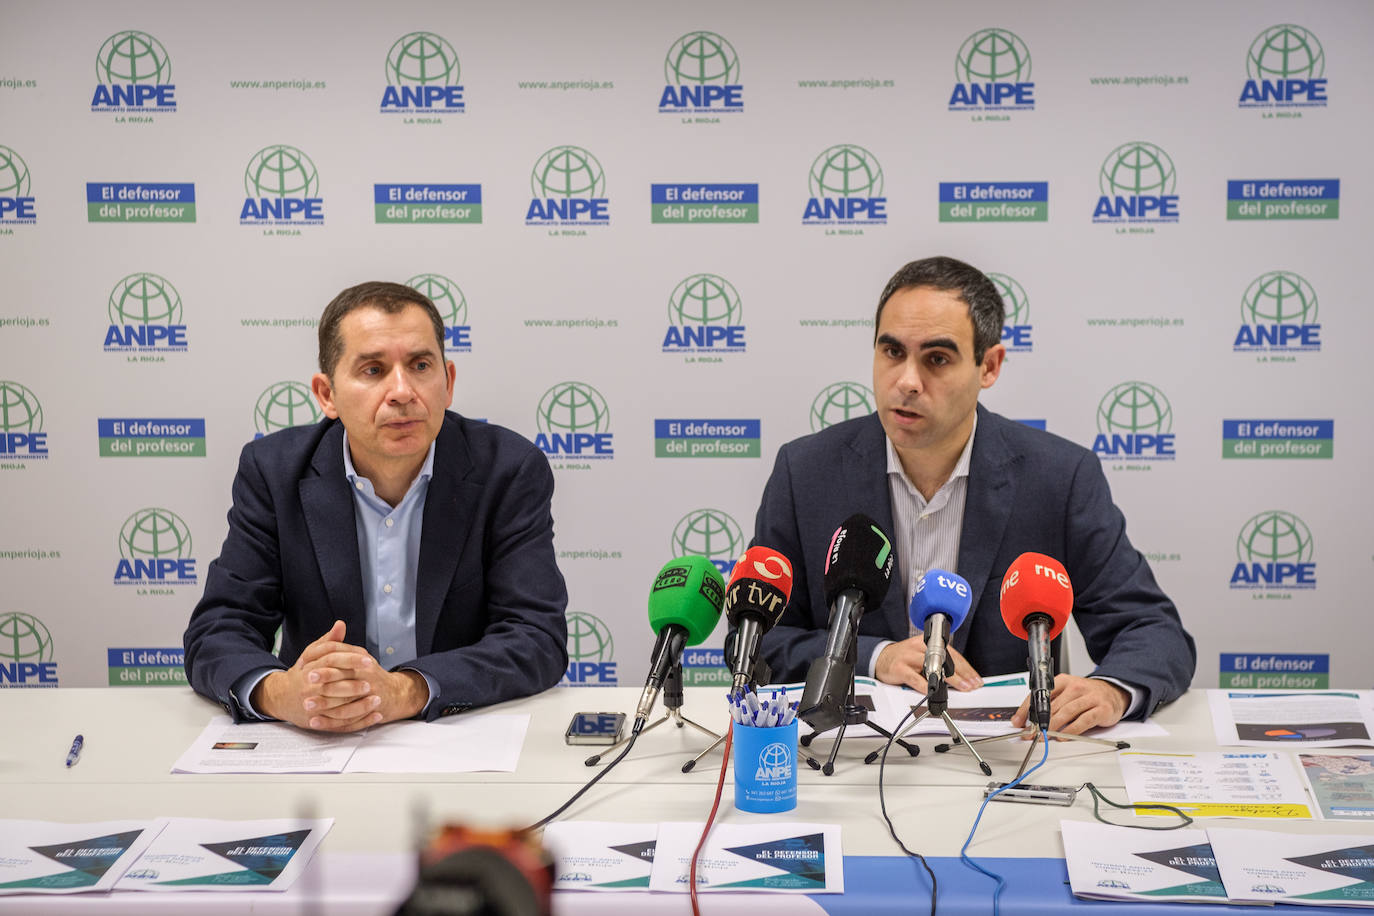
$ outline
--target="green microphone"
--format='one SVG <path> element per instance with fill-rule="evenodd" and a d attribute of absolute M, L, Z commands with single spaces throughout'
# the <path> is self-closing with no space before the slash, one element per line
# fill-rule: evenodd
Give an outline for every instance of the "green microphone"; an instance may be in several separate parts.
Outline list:
<path fill-rule="evenodd" d="M 720 619 L 724 595 L 724 581 L 709 560 L 699 556 L 683 556 L 671 560 L 661 568 L 652 585 L 648 603 L 649 623 L 658 636 L 651 655 L 649 672 L 636 712 L 636 718 L 632 731 L 637 734 L 647 721 L 665 679 L 686 646 L 697 646 L 709 637 Z"/>

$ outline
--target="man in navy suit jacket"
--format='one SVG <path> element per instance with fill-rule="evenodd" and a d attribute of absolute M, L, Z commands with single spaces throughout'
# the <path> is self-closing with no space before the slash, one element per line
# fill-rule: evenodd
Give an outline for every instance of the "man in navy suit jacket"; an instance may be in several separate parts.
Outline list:
<path fill-rule="evenodd" d="M 849 515 L 862 511 L 895 537 L 899 572 L 880 607 L 869 608 L 859 625 L 856 672 L 924 691 L 922 636 L 911 632 L 908 616 L 911 583 L 927 568 L 953 569 L 970 583 L 973 610 L 952 637 L 953 687 L 967 689 L 981 685 L 981 677 L 1026 669 L 1027 644 L 1007 631 L 999 611 L 999 583 L 1012 561 L 1024 551 L 1040 552 L 1063 561 L 1074 589 L 1074 617 L 1097 668 L 1089 677 L 1056 676 L 1050 729 L 1071 733 L 1147 715 L 1188 689 L 1197 654 L 1172 602 L 1160 590 L 1144 557 L 1131 546 L 1096 455 L 1066 440 L 1000 417 L 977 404 L 979 391 L 996 382 L 1006 352 L 1000 341 L 1004 310 L 997 289 L 980 271 L 955 259 L 939 257 L 910 263 L 897 272 L 882 294 L 875 322 L 874 383 L 877 412 L 788 443 L 780 449 L 757 516 L 754 542 L 779 550 L 793 562 L 795 583 L 790 603 L 780 621 L 764 638 L 763 651 L 777 681 L 802 680 L 812 659 L 823 654 L 828 620 L 822 574 L 831 534 Z M 1027 720 L 1025 703 L 1012 721 L 1019 726 Z"/>
<path fill-rule="evenodd" d="M 311 385 L 327 419 L 313 425 L 282 430 L 244 446 L 234 486 L 228 534 L 185 633 L 185 666 L 193 688 L 222 704 L 235 719 L 275 718 L 320 731 L 350 731 L 406 717 L 434 718 L 553 687 L 566 669 L 566 590 L 552 546 L 552 473 L 542 452 L 510 430 L 466 419 L 450 411 L 456 368 L 443 358 L 443 322 L 428 297 L 400 284 L 368 283 L 345 290 L 326 308 L 319 327 L 321 369 Z M 280 626 L 280 658 L 270 651 Z"/>

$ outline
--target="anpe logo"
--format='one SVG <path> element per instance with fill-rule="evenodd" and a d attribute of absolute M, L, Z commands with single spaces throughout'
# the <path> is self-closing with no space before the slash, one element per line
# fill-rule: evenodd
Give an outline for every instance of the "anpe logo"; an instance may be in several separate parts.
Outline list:
<path fill-rule="evenodd" d="M 535 163 L 531 173 L 532 198 L 526 213 L 526 225 L 609 225 L 609 201 L 606 195 L 606 178 L 602 166 L 593 154 L 581 147 L 565 145 L 555 147 L 543 153 Z"/>
<path fill-rule="evenodd" d="M 133 513 L 122 525 L 118 538 L 120 556 L 114 578 L 114 585 L 193 586 L 197 581 L 191 534 L 185 522 L 171 511 L 160 508 L 144 508 Z M 173 594 L 170 590 L 159 588 L 149 590 L 149 594 Z"/>
<path fill-rule="evenodd" d="M 36 395 L 23 384 L 13 381 L 0 381 L 0 459 L 48 459 L 47 433 L 43 431 L 43 408 Z"/>
<path fill-rule="evenodd" d="M 106 39 L 97 52 L 95 66 L 97 82 L 91 101 L 91 110 L 98 112 L 146 112 L 167 113 L 176 112 L 175 86 L 171 81 L 171 61 L 163 45 L 151 35 L 143 31 L 127 30 L 118 32 Z"/>
<path fill-rule="evenodd" d="M 740 82 L 740 60 L 734 48 L 722 35 L 706 31 L 695 31 L 682 36 L 673 43 L 665 57 L 664 68 L 665 85 L 659 100 L 659 113 L 704 113 L 737 112 L 743 110 L 743 88 Z"/>
<path fill-rule="evenodd" d="M 614 686 L 618 683 L 612 634 L 606 624 L 596 616 L 580 612 L 570 612 L 567 617 L 569 667 L 562 682 L 564 686 Z"/>
<path fill-rule="evenodd" d="M 382 113 L 421 113 L 430 114 L 461 113 L 465 111 L 464 88 L 460 81 L 460 66 L 458 56 L 452 45 L 441 36 L 430 32 L 417 31 L 402 36 L 391 46 L 386 58 L 385 67 L 388 84 L 383 93 L 380 109 Z M 426 123 L 430 118 L 416 119 L 418 123 Z"/>
<path fill-rule="evenodd" d="M 30 173 L 27 164 L 17 152 L 8 146 L 0 145 L 0 226 L 16 224 L 32 224 L 36 222 L 35 200 L 30 194 Z"/>
<path fill-rule="evenodd" d="M 1270 352 L 1320 352 L 1321 346 L 1317 295 L 1309 282 L 1298 274 L 1287 271 L 1277 270 L 1264 273 L 1251 282 L 1241 297 L 1241 325 L 1234 339 L 1233 351 L 1249 353 Z"/>
<path fill-rule="evenodd" d="M 767 745 L 760 751 L 755 779 L 764 782 L 775 780 L 790 780 L 793 775 L 793 761 L 792 750 L 785 743 L 775 742 Z"/>
<path fill-rule="evenodd" d="M 1032 353 L 1032 328 L 1030 320 L 1029 297 L 1020 283 L 1008 275 L 990 272 L 987 275 L 997 288 L 1003 300 L 1005 311 L 1001 340 L 1009 353 Z"/>
<path fill-rule="evenodd" d="M 668 310 L 669 323 L 661 349 L 666 353 L 744 353 L 746 348 L 745 329 L 742 323 L 742 303 L 738 292 L 728 280 L 717 275 L 702 273 L 689 276 L 676 285 L 669 297 Z"/>
<path fill-rule="evenodd" d="M 1324 49 L 1314 33 L 1298 24 L 1278 24 L 1265 29 L 1252 41 L 1246 56 L 1246 78 L 1238 103 L 1240 108 L 1276 109 L 1302 107 L 1325 107 L 1327 103 L 1327 81 L 1324 77 L 1325 63 Z M 1281 116 L 1294 116 L 1295 112 L 1280 112 Z"/>
<path fill-rule="evenodd" d="M 180 294 L 168 280 L 156 274 L 141 272 L 128 275 L 117 282 L 111 292 L 107 304 L 109 322 L 104 341 L 104 352 L 187 352 L 186 326 L 182 320 L 182 302 Z"/>
<path fill-rule="evenodd" d="M 557 384 L 547 390 L 538 403 L 536 421 L 538 432 L 534 442 L 549 458 L 566 458 L 582 460 L 614 458 L 614 453 L 608 406 L 601 394 L 594 388 L 584 383 L 569 381 Z"/>
<path fill-rule="evenodd" d="M 46 625 L 38 617 L 22 612 L 0 613 L 0 688 L 17 687 L 59 687 L 57 664 L 53 659 L 54 651 L 52 636 Z"/>
<path fill-rule="evenodd" d="M 255 405 L 253 413 L 256 439 L 277 430 L 318 422 L 323 416 L 310 389 L 301 382 L 288 380 L 272 384 L 260 395 Z"/>
<path fill-rule="evenodd" d="M 445 346 L 450 352 L 471 353 L 471 330 L 468 320 L 468 306 L 464 293 L 452 279 L 438 273 L 423 273 L 410 278 L 404 283 L 430 298 L 440 313 L 445 329 Z"/>
<path fill-rule="evenodd" d="M 713 509 L 699 509 L 688 513 L 675 526 L 671 540 L 671 550 L 674 556 L 693 555 L 709 559 L 723 577 L 729 577 L 738 557 L 744 552 L 746 541 L 738 523 L 727 513 Z"/>
<path fill-rule="evenodd" d="M 808 177 L 809 198 L 802 219 L 803 225 L 866 224 L 885 224 L 887 219 L 883 172 L 880 163 L 867 149 L 851 144 L 839 144 L 823 150 L 813 162 Z"/>
<path fill-rule="evenodd" d="M 1034 84 L 1031 80 L 1031 55 L 1025 43 L 1015 33 L 999 28 L 985 28 L 969 36 L 959 48 L 955 61 L 956 84 L 949 100 L 949 111 L 1013 111 L 1034 109 Z"/>
<path fill-rule="evenodd" d="M 292 146 L 277 144 L 262 148 L 250 158 L 244 174 L 245 197 L 239 220 L 244 225 L 323 225 L 323 201 L 319 194 L 319 177 L 315 164 L 305 152 Z"/>
<path fill-rule="evenodd" d="M 1316 565 L 1313 561 L 1313 536 L 1307 525 L 1294 514 L 1280 510 L 1270 510 L 1257 514 L 1242 525 L 1236 541 L 1237 561 L 1229 581 L 1232 589 L 1258 590 L 1267 589 L 1313 589 L 1317 586 Z"/>
<path fill-rule="evenodd" d="M 875 410 L 875 397 L 871 389 L 857 382 L 836 382 L 826 387 L 814 398 L 810 412 L 810 424 L 812 432 L 817 432 L 832 425 L 855 417 L 867 415 Z"/>
<path fill-rule="evenodd" d="M 1093 451 L 1103 458 L 1125 458 L 1141 460 L 1175 460 L 1175 436 L 1172 432 L 1173 413 L 1170 402 L 1160 389 L 1149 383 L 1140 381 L 1127 381 L 1114 386 L 1100 401 L 1096 414 L 1098 433 L 1093 444 Z"/>
<path fill-rule="evenodd" d="M 1161 147 L 1149 142 L 1135 141 L 1120 145 L 1106 156 L 1099 172 L 1100 196 L 1093 214 L 1093 223 L 1144 223 L 1177 222 L 1179 217 L 1179 198 L 1175 193 L 1176 173 L 1173 161 Z"/>

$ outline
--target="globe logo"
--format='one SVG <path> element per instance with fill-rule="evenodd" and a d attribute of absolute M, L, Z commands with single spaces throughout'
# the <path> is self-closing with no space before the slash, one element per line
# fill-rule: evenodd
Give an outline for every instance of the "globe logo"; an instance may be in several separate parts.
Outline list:
<path fill-rule="evenodd" d="M 1325 60 L 1323 47 L 1314 34 L 1306 28 L 1291 24 L 1279 24 L 1266 29 L 1251 43 L 1246 60 L 1247 76 L 1254 80 L 1301 78 L 1321 78 L 1324 74 Z"/>
<path fill-rule="evenodd" d="M 0 432 L 41 432 L 43 428 L 43 409 L 35 394 L 22 384 L 12 381 L 0 381 Z"/>
<path fill-rule="evenodd" d="M 166 50 L 156 38 L 142 31 L 127 30 L 118 32 L 106 39 L 97 53 L 96 62 L 97 82 L 107 85 L 121 83 L 168 85 L 171 81 L 171 62 Z"/>
<path fill-rule="evenodd" d="M 955 66 L 956 81 L 962 83 L 1028 82 L 1031 75 L 1031 56 L 1025 43 L 1012 32 L 998 28 L 988 28 L 977 31 L 966 39 L 956 55 Z"/>
<path fill-rule="evenodd" d="M 428 297 L 437 308 L 446 327 L 464 326 L 468 325 L 467 314 L 468 307 L 462 290 L 450 279 L 442 275 L 433 273 L 424 273 L 410 278 L 405 284 Z"/>
<path fill-rule="evenodd" d="M 875 399 L 872 390 L 862 384 L 854 382 L 838 382 L 825 387 L 813 400 L 810 413 L 810 423 L 812 432 L 817 432 L 837 423 L 873 412 L 875 408 Z"/>
<path fill-rule="evenodd" d="M 614 656 L 612 635 L 606 624 L 594 615 L 578 612 L 572 612 L 567 615 L 567 649 L 570 660 L 601 663 L 612 661 Z"/>
<path fill-rule="evenodd" d="M 1161 196 L 1173 193 L 1176 179 L 1175 167 L 1172 160 L 1163 149 L 1152 143 L 1135 141 L 1122 144 L 1107 155 L 1100 170 L 1099 183 L 1102 194 L 1109 196 L 1117 195 L 1134 196 L 1148 195 Z"/>
<path fill-rule="evenodd" d="M 0 145 L 0 198 L 14 198 L 28 196 L 30 184 L 30 174 L 26 163 L 13 148 Z"/>
<path fill-rule="evenodd" d="M 1242 321 L 1251 324 L 1315 324 L 1318 313 L 1318 302 L 1314 289 L 1306 280 L 1297 274 L 1285 271 L 1270 271 L 1255 279 L 1247 288 L 1242 298 Z"/>
<path fill-rule="evenodd" d="M 713 509 L 701 509 L 689 513 L 678 522 L 672 534 L 671 551 L 675 556 L 692 555 L 712 560 L 731 561 L 742 553 L 744 548 L 744 538 L 738 523 L 727 513 Z"/>
<path fill-rule="evenodd" d="M 605 174 L 599 162 L 589 151 L 579 147 L 566 145 L 552 148 L 539 157 L 531 173 L 531 187 L 534 198 L 599 198 L 605 196 Z"/>
<path fill-rule="evenodd" d="M 1097 410 L 1097 424 L 1099 433 L 1105 434 L 1120 433 L 1132 434 L 1143 433 L 1163 434 L 1172 431 L 1172 407 L 1161 390 L 1151 384 L 1139 381 L 1127 381 L 1114 386 L 1102 399 Z"/>
<path fill-rule="evenodd" d="M 540 433 L 609 433 L 609 409 L 605 400 L 597 390 L 584 383 L 569 381 L 552 386 L 541 398 L 537 410 L 536 422 Z"/>
<path fill-rule="evenodd" d="M 812 198 L 836 197 L 882 197 L 884 182 L 882 168 L 875 157 L 862 147 L 846 144 L 839 144 L 825 149 L 813 162 L 809 175 L 809 190 Z"/>
<path fill-rule="evenodd" d="M 254 408 L 254 426 L 259 434 L 266 435 L 277 430 L 319 422 L 322 416 L 311 390 L 299 381 L 280 381 L 269 386 L 259 397 Z"/>
<path fill-rule="evenodd" d="M 1005 309 L 1005 325 L 1029 325 L 1029 300 L 1024 288 L 1013 278 L 1004 274 L 990 272 L 986 275 L 996 286 L 1002 298 Z"/>
<path fill-rule="evenodd" d="M 792 766 L 792 752 L 788 746 L 778 741 L 765 746 L 759 753 L 759 768 L 768 773 L 773 773 L 785 778 L 789 773 Z"/>
<path fill-rule="evenodd" d="M 0 613 L 0 657 L 17 663 L 46 663 L 53 661 L 53 645 L 51 633 L 42 621 L 31 615 L 18 612 Z"/>
<path fill-rule="evenodd" d="M 151 324 L 172 325 L 181 323 L 182 303 L 179 293 L 169 281 L 157 275 L 149 273 L 136 273 L 127 276 L 117 282 L 109 296 L 108 314 L 111 325 Z"/>
<path fill-rule="evenodd" d="M 449 42 L 440 36 L 429 32 L 418 31 L 404 35 L 393 44 L 387 54 L 385 67 L 388 84 L 393 86 L 406 85 L 429 85 L 454 86 L 459 85 L 460 68 L 457 53 Z"/>
<path fill-rule="evenodd" d="M 317 171 L 313 161 L 302 151 L 294 147 L 279 144 L 266 147 L 254 154 L 247 166 L 244 177 L 247 196 L 251 198 L 276 197 L 318 197 L 319 183 Z"/>
<path fill-rule="evenodd" d="M 695 31 L 682 36 L 669 49 L 664 63 L 665 81 L 670 84 L 711 84 L 734 85 L 739 83 L 740 67 L 739 58 L 732 45 L 720 35 L 709 31 Z"/>
<path fill-rule="evenodd" d="M 1313 554 L 1313 538 L 1309 528 L 1301 519 L 1289 512 L 1277 510 L 1270 510 L 1258 514 L 1243 524 L 1237 539 L 1237 558 L 1243 562 L 1297 563 L 1311 562 Z"/>
<path fill-rule="evenodd" d="M 679 325 L 695 324 L 708 325 L 740 325 L 742 321 L 742 306 L 739 294 L 730 282 L 717 275 L 701 273 L 689 276 L 675 287 L 669 297 L 669 321 Z"/>
<path fill-rule="evenodd" d="M 144 508 L 135 512 L 124 522 L 119 534 L 119 544 L 120 556 L 125 560 L 170 558 L 181 559 L 190 557 L 192 552 L 191 532 L 182 519 L 170 511 L 159 508 Z"/>

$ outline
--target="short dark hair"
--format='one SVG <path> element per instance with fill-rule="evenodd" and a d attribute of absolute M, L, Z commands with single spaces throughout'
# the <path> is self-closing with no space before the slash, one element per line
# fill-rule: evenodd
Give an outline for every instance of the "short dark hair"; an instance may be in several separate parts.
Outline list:
<path fill-rule="evenodd" d="M 874 321 L 874 340 L 876 344 L 883 307 L 893 295 L 903 289 L 922 287 L 943 291 L 958 291 L 959 299 L 968 305 L 974 332 L 974 360 L 981 364 L 986 351 L 1000 342 L 1005 315 L 1005 307 L 996 285 L 982 272 L 966 263 L 946 256 L 936 256 L 910 262 L 898 270 L 887 283 L 880 297 Z"/>
<path fill-rule="evenodd" d="M 444 351 L 445 331 L 442 318 L 433 302 L 426 296 L 413 288 L 399 283 L 380 281 L 368 281 L 343 290 L 328 305 L 322 314 L 318 328 L 318 358 L 320 370 L 331 378 L 344 349 L 340 328 L 342 319 L 359 308 L 376 308 L 388 314 L 397 314 L 412 305 L 422 308 L 428 315 L 434 327 L 440 356 Z"/>

